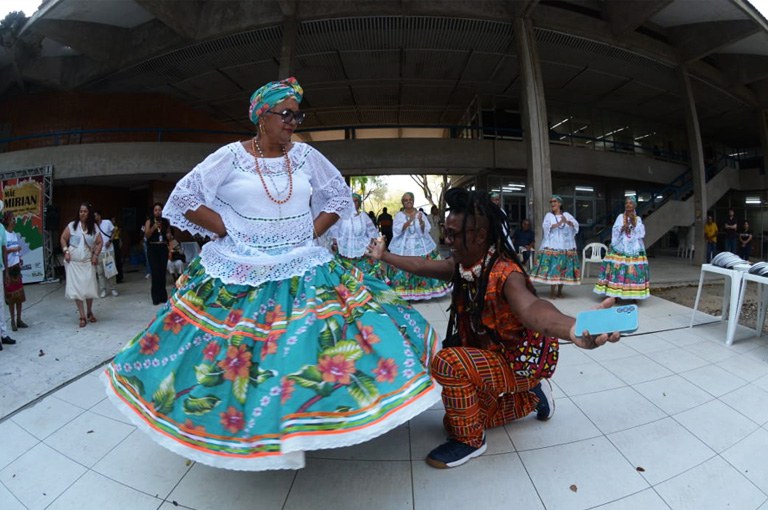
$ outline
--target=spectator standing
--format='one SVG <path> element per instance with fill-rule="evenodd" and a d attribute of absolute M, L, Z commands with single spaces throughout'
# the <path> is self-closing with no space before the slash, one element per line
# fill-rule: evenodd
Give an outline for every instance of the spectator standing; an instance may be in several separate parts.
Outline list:
<path fill-rule="evenodd" d="M 113 296 L 118 296 L 118 292 L 116 289 L 116 275 L 106 279 L 104 268 L 104 263 L 106 256 L 111 255 L 115 260 L 115 251 L 112 242 L 112 238 L 114 226 L 110 220 L 103 218 L 100 211 L 95 210 L 94 213 L 96 227 L 102 238 L 102 245 L 103 249 L 101 250 L 99 263 L 96 267 L 99 290 L 99 296 L 102 298 L 106 297 L 108 286 Z"/>
<path fill-rule="evenodd" d="M 744 260 L 748 261 L 751 253 L 752 244 L 753 238 L 753 234 L 748 221 L 744 221 L 742 229 L 739 235 L 739 241 L 740 249 L 738 254 Z"/>
<path fill-rule="evenodd" d="M 86 321 L 93 323 L 97 322 L 92 310 L 93 299 L 98 297 L 98 289 L 95 266 L 99 265 L 99 255 L 102 249 L 102 238 L 95 225 L 95 218 L 91 204 L 84 203 L 80 206 L 76 217 L 61 234 L 60 242 L 65 258 L 66 283 L 65 296 L 75 301 L 80 317 L 80 327 L 86 327 Z M 4 245 L 5 230 L 3 227 L 2 232 Z M 84 301 L 87 308 L 82 307 Z"/>
<path fill-rule="evenodd" d="M 379 215 L 377 223 L 380 230 L 382 234 L 386 239 L 386 244 L 388 247 L 392 240 L 393 234 L 393 217 L 387 212 L 387 208 L 384 207 L 381 214 Z"/>
<path fill-rule="evenodd" d="M 15 232 L 15 218 L 12 211 L 5 211 L 2 223 L 6 230 L 7 269 L 4 279 L 4 290 L 5 300 L 9 308 L 11 323 L 11 329 L 16 332 L 18 328 L 26 328 L 29 326 L 21 319 L 22 303 L 26 300 L 25 295 L 22 278 L 22 264 L 21 255 L 22 249 L 21 236 Z"/>
<path fill-rule="evenodd" d="M 523 219 L 520 228 L 516 230 L 512 236 L 512 241 L 515 248 L 522 257 L 523 267 L 527 264 L 535 248 L 535 234 L 531 227 L 529 219 Z"/>
<path fill-rule="evenodd" d="M 710 262 L 716 254 L 717 236 L 719 231 L 717 225 L 714 220 L 712 215 L 707 215 L 707 221 L 704 228 L 705 237 L 707 245 L 706 257 L 706 261 Z"/>
<path fill-rule="evenodd" d="M 118 272 L 116 278 L 116 283 L 122 283 L 124 279 L 123 268 L 123 257 L 121 247 L 121 237 L 122 231 L 117 222 L 117 218 L 113 216 L 111 220 L 114 228 L 111 239 L 114 250 L 116 268 Z"/>
<path fill-rule="evenodd" d="M 159 305 L 168 301 L 168 296 L 166 288 L 166 275 L 168 256 L 168 242 L 170 231 L 170 224 L 168 220 L 162 217 L 163 209 L 163 204 L 159 203 L 153 204 L 152 219 L 147 221 L 144 228 L 145 236 L 145 243 L 147 243 L 148 262 L 150 266 L 152 282 L 151 289 L 151 294 L 153 305 Z"/>
<path fill-rule="evenodd" d="M 738 231 L 738 221 L 735 216 L 735 213 L 733 209 L 728 209 L 728 217 L 725 222 L 724 226 L 725 232 L 725 251 L 737 254 L 737 240 L 739 236 Z"/>

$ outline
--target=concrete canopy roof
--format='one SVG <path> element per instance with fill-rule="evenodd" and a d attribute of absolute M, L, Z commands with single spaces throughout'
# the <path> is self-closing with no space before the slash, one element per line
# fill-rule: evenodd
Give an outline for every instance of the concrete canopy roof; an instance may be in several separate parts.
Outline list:
<path fill-rule="evenodd" d="M 285 73 L 297 76 L 306 90 L 307 127 L 374 125 L 459 125 L 475 98 L 483 107 L 519 111 L 519 69 L 513 37 L 513 16 L 528 15 L 534 25 L 548 103 L 580 105 L 678 128 L 684 126 L 678 67 L 684 64 L 691 75 L 703 136 L 736 147 L 759 146 L 757 111 L 768 109 L 768 22 L 745 0 L 477 0 L 469 3 L 456 0 L 233 0 L 176 2 L 164 0 L 47 0 L 27 23 L 13 48 L 0 47 L 0 101 L 22 91 L 67 90 L 98 92 L 146 92 L 170 94 L 236 130 L 250 130 L 246 101 L 254 88 Z"/>

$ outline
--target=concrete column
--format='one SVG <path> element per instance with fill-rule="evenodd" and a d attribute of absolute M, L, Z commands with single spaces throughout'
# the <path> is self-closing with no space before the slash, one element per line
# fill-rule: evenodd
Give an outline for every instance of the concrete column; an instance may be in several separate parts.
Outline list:
<path fill-rule="evenodd" d="M 298 23 L 294 15 L 284 17 L 283 28 L 283 34 L 281 54 L 278 75 L 278 79 L 284 79 L 291 76 L 295 67 L 294 63 L 295 57 L 295 51 L 297 39 Z"/>
<path fill-rule="evenodd" d="M 543 238 L 542 221 L 552 189 L 550 152 L 545 95 L 534 31 L 530 19 L 524 18 L 514 18 L 514 32 L 516 51 L 519 62 L 522 84 L 521 113 L 527 157 L 527 172 L 526 187 L 529 212 L 537 241 L 540 242 Z"/>
<path fill-rule="evenodd" d="M 700 129 L 695 101 L 686 66 L 682 65 L 678 69 L 683 95 L 682 99 L 685 107 L 685 118 L 690 157 L 690 163 L 693 177 L 694 195 L 694 216 L 693 220 L 695 241 L 694 242 L 695 249 L 694 264 L 699 265 L 705 263 L 706 251 L 706 242 L 704 236 L 704 226 L 708 204 L 706 189 L 706 175 Z"/>

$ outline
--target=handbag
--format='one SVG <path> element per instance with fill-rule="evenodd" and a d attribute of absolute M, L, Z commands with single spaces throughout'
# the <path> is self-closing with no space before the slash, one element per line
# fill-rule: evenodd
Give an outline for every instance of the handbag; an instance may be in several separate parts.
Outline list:
<path fill-rule="evenodd" d="M 102 261 L 105 278 L 110 279 L 118 274 L 113 253 L 110 251 L 106 251 L 103 257 Z"/>

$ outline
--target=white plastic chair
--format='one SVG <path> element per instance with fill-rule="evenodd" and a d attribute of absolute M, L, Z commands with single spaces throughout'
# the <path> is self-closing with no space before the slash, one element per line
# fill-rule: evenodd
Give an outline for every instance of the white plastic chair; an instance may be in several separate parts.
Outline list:
<path fill-rule="evenodd" d="M 604 258 L 609 248 L 604 244 L 595 242 L 589 244 L 583 249 L 582 256 L 582 268 L 581 270 L 582 278 L 589 276 L 585 273 L 585 268 L 587 263 L 591 263 L 602 264 Z M 589 257 L 586 255 L 589 251 Z"/>

